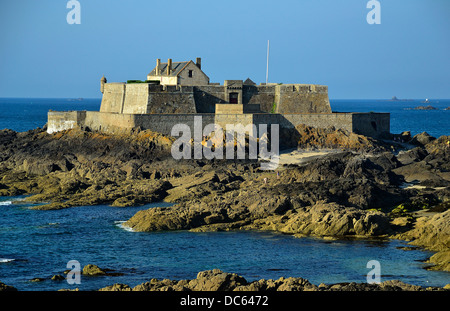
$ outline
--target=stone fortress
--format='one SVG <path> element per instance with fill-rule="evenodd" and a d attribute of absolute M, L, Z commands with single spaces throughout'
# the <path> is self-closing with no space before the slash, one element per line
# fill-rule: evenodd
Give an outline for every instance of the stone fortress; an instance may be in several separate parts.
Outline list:
<path fill-rule="evenodd" d="M 47 133 L 52 133 L 76 127 L 86 128 L 107 133 L 119 133 L 136 128 L 147 129 L 170 136 L 172 128 L 175 124 L 187 124 L 193 133 L 195 116 L 202 116 L 203 126 L 213 123 L 221 126 L 225 129 L 226 124 L 258 125 L 263 124 L 279 124 L 280 129 L 292 129 L 301 124 L 318 128 L 326 128 L 331 126 L 372 137 L 379 137 L 384 133 L 390 133 L 390 113 L 349 113 L 332 112 L 329 101 L 327 86 L 307 84 L 290 84 L 262 83 L 258 86 L 251 80 L 225 80 L 223 85 L 216 83 L 210 83 L 209 78 L 202 70 L 201 59 L 197 57 L 196 61 L 174 62 L 169 58 L 166 64 L 157 59 L 155 68 L 148 74 L 146 81 L 130 80 L 126 83 L 108 83 L 104 76 L 101 80 L 102 101 L 100 111 L 72 111 L 66 112 L 48 111 Z"/>

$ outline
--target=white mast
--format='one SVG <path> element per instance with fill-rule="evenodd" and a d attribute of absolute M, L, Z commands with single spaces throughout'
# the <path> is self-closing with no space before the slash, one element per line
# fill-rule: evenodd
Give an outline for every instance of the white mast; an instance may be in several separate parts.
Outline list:
<path fill-rule="evenodd" d="M 266 84 L 268 83 L 268 79 L 269 65 L 269 41 L 268 39 L 267 50 L 267 60 L 266 75 Z"/>

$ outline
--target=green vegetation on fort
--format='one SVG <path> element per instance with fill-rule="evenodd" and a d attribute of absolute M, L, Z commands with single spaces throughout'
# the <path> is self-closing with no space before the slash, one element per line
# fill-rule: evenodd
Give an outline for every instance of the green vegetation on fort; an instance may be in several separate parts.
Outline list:
<path fill-rule="evenodd" d="M 273 102 L 273 104 L 270 112 L 272 113 L 276 113 L 277 106 L 276 102 Z"/>

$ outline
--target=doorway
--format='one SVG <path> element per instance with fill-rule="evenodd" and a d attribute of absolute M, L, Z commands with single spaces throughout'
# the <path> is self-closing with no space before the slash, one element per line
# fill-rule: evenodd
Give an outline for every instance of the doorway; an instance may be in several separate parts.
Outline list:
<path fill-rule="evenodd" d="M 229 96 L 229 103 L 232 104 L 238 104 L 238 100 L 239 94 L 234 92 L 232 93 L 230 93 Z"/>

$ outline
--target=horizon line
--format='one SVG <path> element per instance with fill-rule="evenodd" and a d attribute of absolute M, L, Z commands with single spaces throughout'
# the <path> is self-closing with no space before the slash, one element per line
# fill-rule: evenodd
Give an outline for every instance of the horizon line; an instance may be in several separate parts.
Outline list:
<path fill-rule="evenodd" d="M 395 99 L 391 98 L 345 98 L 341 97 L 339 98 L 329 98 L 330 102 L 332 100 L 362 100 L 395 101 L 403 101 L 424 100 L 450 100 L 450 96 L 449 98 L 399 98 Z M 9 96 L 6 97 L 0 96 L 0 99 L 69 99 L 86 100 L 84 99 L 91 100 L 100 100 L 103 98 L 101 97 L 39 97 L 27 96 L 23 97 Z"/>

